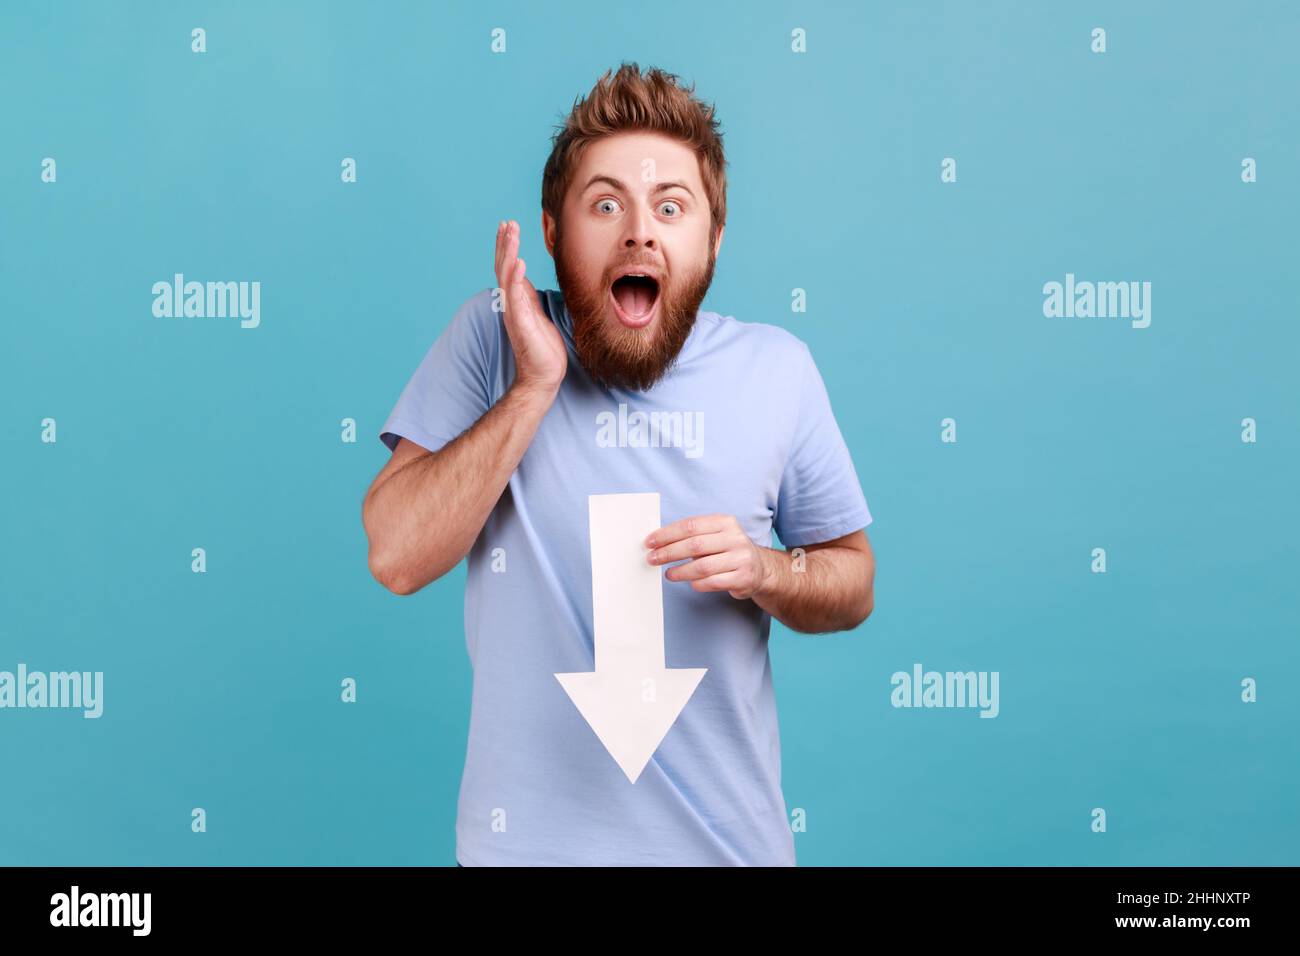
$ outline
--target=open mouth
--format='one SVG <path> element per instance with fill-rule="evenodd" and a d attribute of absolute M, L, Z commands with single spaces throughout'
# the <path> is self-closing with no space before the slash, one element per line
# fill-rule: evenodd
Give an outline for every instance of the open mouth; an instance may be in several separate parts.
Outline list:
<path fill-rule="evenodd" d="M 618 318 L 624 325 L 634 328 L 644 327 L 652 320 L 656 312 L 659 299 L 659 282 L 651 276 L 634 274 L 620 277 L 613 282 L 610 289 L 610 295 Z"/>

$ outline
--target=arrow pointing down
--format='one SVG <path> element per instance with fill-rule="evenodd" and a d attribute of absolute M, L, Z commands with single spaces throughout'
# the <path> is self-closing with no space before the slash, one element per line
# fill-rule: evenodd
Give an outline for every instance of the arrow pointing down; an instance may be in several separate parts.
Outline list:
<path fill-rule="evenodd" d="M 644 537 L 660 526 L 660 495 L 656 493 L 589 495 L 589 511 L 594 623 L 595 671 L 554 674 L 603 745 L 633 784 L 695 691 L 707 668 L 665 668 L 661 568 L 647 563 Z"/>

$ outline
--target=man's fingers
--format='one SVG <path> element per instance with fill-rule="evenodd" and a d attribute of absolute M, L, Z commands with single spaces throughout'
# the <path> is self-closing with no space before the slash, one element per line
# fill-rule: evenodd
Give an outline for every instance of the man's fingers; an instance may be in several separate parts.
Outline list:
<path fill-rule="evenodd" d="M 506 238 L 506 257 L 507 263 L 512 263 L 518 257 L 519 243 L 520 238 L 517 224 L 513 220 L 507 221 Z"/>
<path fill-rule="evenodd" d="M 726 590 L 733 591 L 740 587 L 744 582 L 743 576 L 737 571 L 731 571 L 692 581 L 692 588 L 697 591 L 706 592 Z"/>
<path fill-rule="evenodd" d="M 511 267 L 507 259 L 507 233 L 506 226 L 503 220 L 497 238 L 495 271 L 498 285 L 502 287 L 509 286 L 509 272 Z"/>
<path fill-rule="evenodd" d="M 726 537 L 718 532 L 708 534 L 691 536 L 659 547 L 648 555 L 648 561 L 653 564 L 661 564 L 684 559 L 720 553 L 727 550 Z"/>
<path fill-rule="evenodd" d="M 506 220 L 498 235 L 498 252 L 496 269 L 498 282 L 503 288 L 512 284 L 519 239 L 516 225 L 513 220 Z"/>
<path fill-rule="evenodd" d="M 727 553 L 698 558 L 687 563 L 666 569 L 665 574 L 666 578 L 671 581 L 678 581 L 697 580 L 724 573 L 732 572 L 738 570 L 734 556 Z"/>
<path fill-rule="evenodd" d="M 504 308 L 507 325 L 519 328 L 521 324 L 536 323 L 538 306 L 537 294 L 526 276 L 526 262 L 518 253 L 520 234 L 519 224 L 513 220 L 507 220 L 499 225 L 497 278 L 505 299 Z"/>
<path fill-rule="evenodd" d="M 715 532 L 723 530 L 728 515 L 702 515 L 684 518 L 656 530 L 645 539 L 644 544 L 648 547 L 659 547 L 690 536 Z"/>
<path fill-rule="evenodd" d="M 517 323 L 530 322 L 534 312 L 535 300 L 529 300 L 532 293 L 531 283 L 526 280 L 526 263 L 524 259 L 518 257 L 515 261 L 515 267 L 509 281 L 509 285 L 506 291 L 507 303 L 513 320 Z"/>

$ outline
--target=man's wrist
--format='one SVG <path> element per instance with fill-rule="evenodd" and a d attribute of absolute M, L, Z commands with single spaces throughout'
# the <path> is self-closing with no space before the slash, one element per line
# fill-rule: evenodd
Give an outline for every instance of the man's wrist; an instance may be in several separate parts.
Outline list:
<path fill-rule="evenodd" d="M 560 387 L 526 382 L 515 381 L 506 393 L 515 396 L 517 400 L 543 413 L 552 405 Z"/>
<path fill-rule="evenodd" d="M 781 573 L 784 568 L 784 553 L 774 549 L 758 545 L 761 569 L 761 579 L 752 597 L 756 601 L 769 599 L 775 596 L 780 587 L 781 581 Z"/>

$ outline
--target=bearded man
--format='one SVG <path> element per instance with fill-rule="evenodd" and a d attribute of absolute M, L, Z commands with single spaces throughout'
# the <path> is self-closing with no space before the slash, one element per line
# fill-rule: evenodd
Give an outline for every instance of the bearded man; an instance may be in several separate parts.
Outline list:
<path fill-rule="evenodd" d="M 809 347 L 780 327 L 703 310 L 726 224 L 726 161 L 715 111 L 666 72 L 625 64 L 603 76 L 557 130 L 541 181 L 542 237 L 554 261 L 559 290 L 537 291 L 527 277 L 518 222 L 501 221 L 495 239 L 495 284 L 463 303 L 406 385 L 379 436 L 392 453 L 366 494 L 363 511 L 372 576 L 396 595 L 414 594 L 468 558 L 464 626 L 474 677 L 468 744 L 458 803 L 456 854 L 460 865 L 795 865 L 794 841 L 782 791 L 780 742 L 768 647 L 771 617 L 804 634 L 853 629 L 873 612 L 875 562 L 865 531 L 872 518 Z"/>

